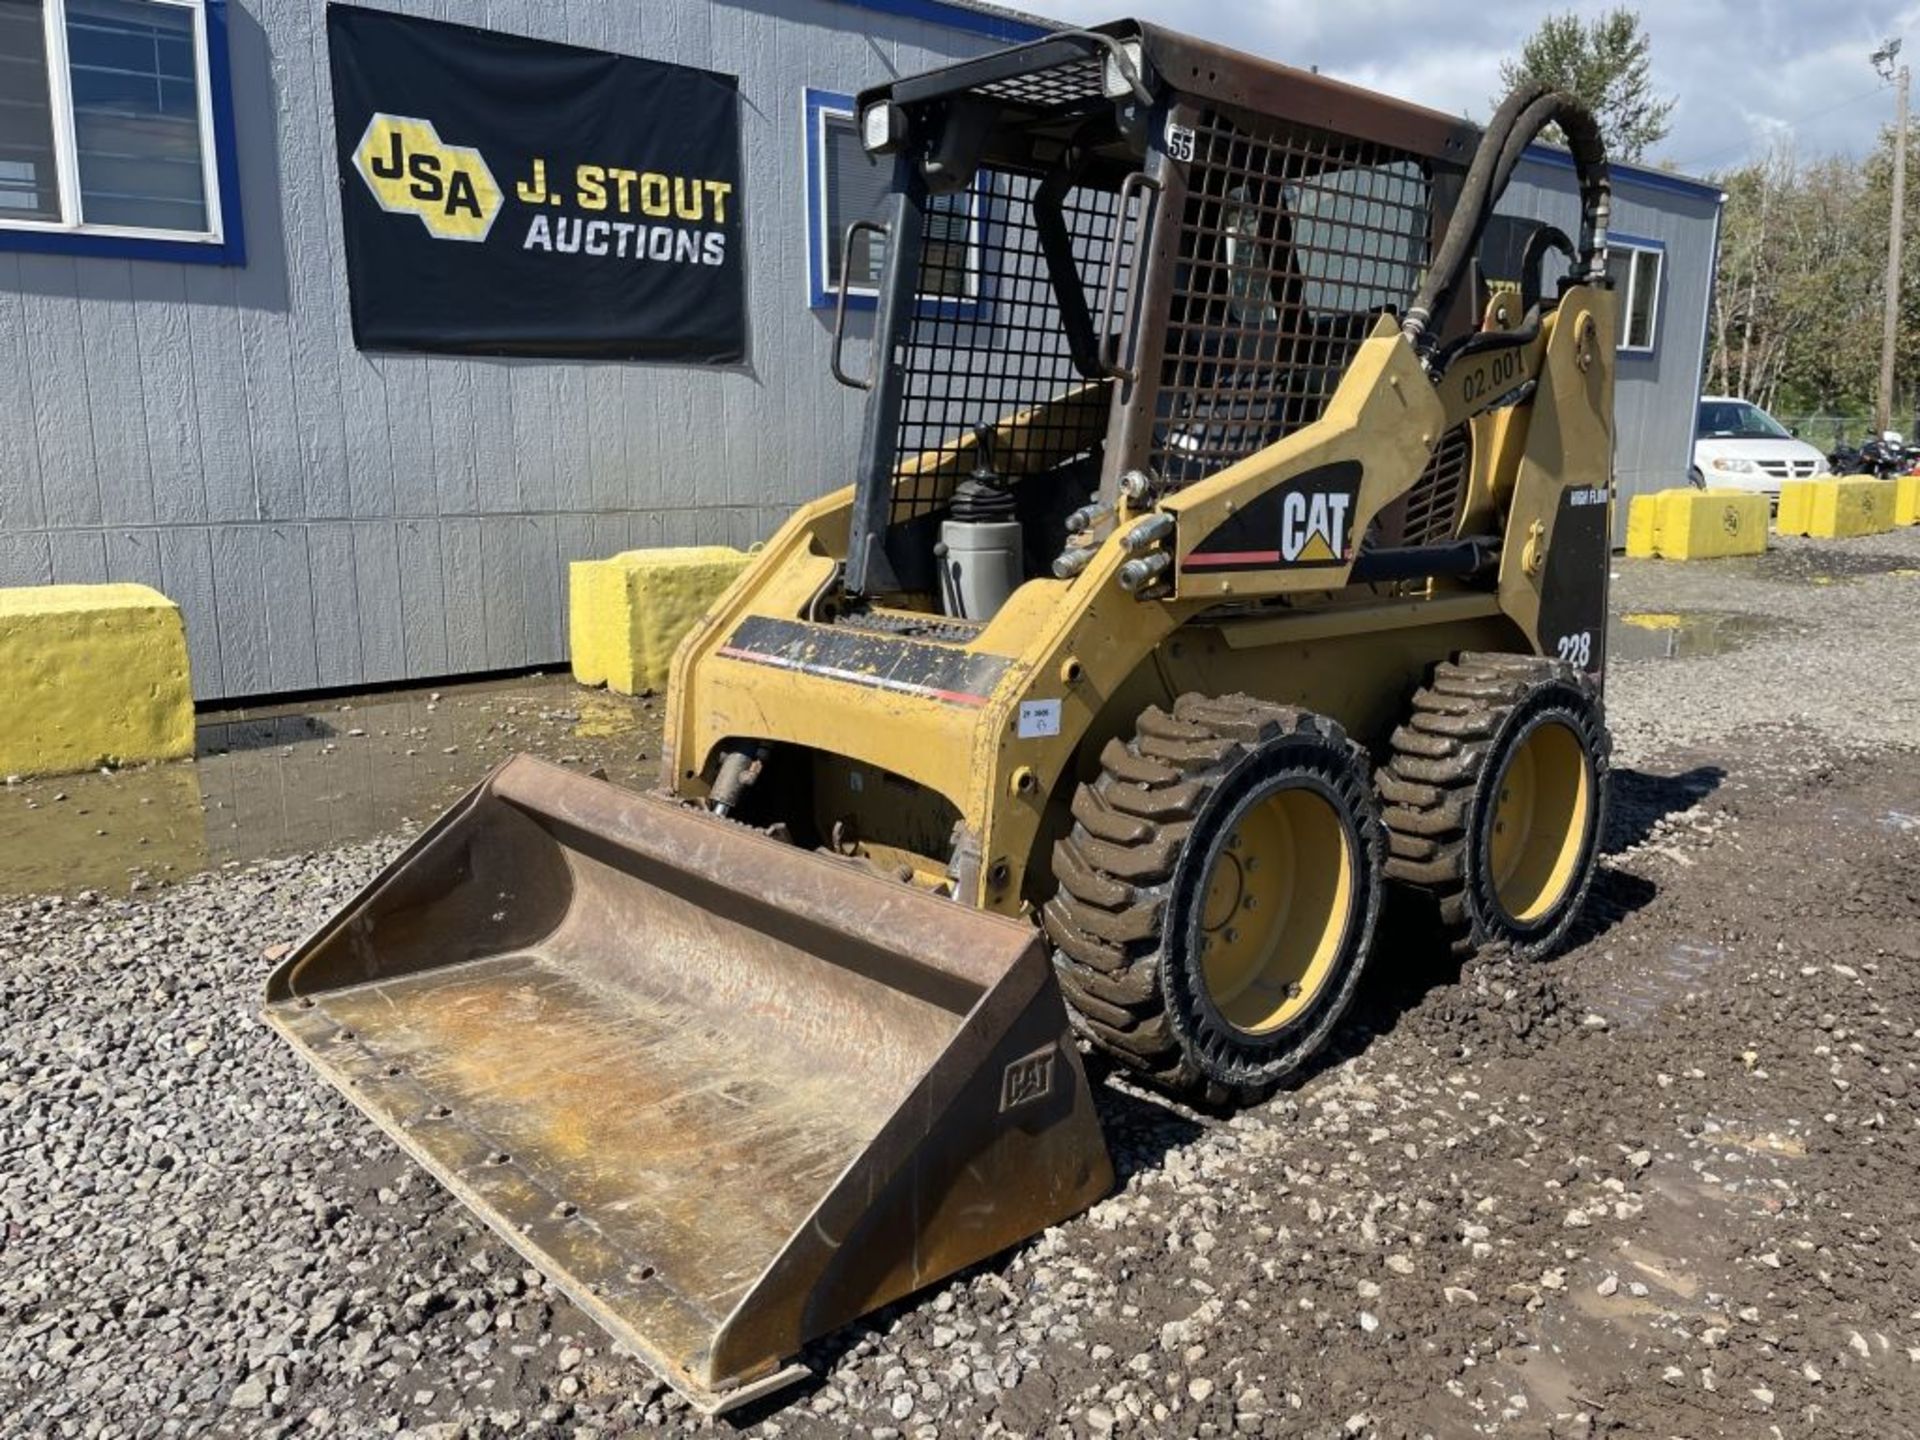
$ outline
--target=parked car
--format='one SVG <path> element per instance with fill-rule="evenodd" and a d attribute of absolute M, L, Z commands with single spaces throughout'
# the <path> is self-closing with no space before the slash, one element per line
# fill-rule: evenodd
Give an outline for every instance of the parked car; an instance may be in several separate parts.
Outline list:
<path fill-rule="evenodd" d="M 1691 482 L 1696 486 L 1758 491 L 1777 501 L 1783 480 L 1808 478 L 1829 473 L 1828 458 L 1757 406 L 1740 398 L 1703 396 L 1699 405 Z"/>

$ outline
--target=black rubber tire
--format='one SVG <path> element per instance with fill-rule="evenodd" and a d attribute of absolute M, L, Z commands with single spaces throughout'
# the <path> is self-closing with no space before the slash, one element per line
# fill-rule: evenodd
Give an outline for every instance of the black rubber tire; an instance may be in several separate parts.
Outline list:
<path fill-rule="evenodd" d="M 1368 757 L 1335 723 L 1316 714 L 1240 695 L 1217 697 L 1185 695 L 1167 712 L 1152 706 L 1141 714 L 1132 740 L 1108 742 L 1097 779 L 1080 787 L 1073 800 L 1074 829 L 1054 847 L 1055 892 L 1041 918 L 1074 1026 L 1091 1044 L 1175 1094 L 1213 1106 L 1252 1103 L 1270 1093 L 1322 1049 L 1353 998 L 1371 948 L 1383 890 L 1384 834 L 1369 781 Z M 1228 1023 L 1207 994 L 1193 943 L 1200 884 L 1230 822 L 1256 797 L 1290 787 L 1312 788 L 1331 805 L 1346 835 L 1354 879 L 1343 941 L 1310 1008 L 1279 1029 L 1257 1035 Z"/>
<path fill-rule="evenodd" d="M 1392 756 L 1376 777 L 1390 849 L 1385 869 L 1388 880 L 1429 894 L 1437 901 L 1442 930 L 1454 954 L 1498 949 L 1520 960 L 1548 955 L 1563 942 L 1584 904 L 1595 870 L 1605 819 L 1610 742 L 1599 697 L 1591 682 L 1571 665 L 1542 657 L 1499 654 L 1463 654 L 1436 666 L 1428 685 L 1415 692 L 1408 720 L 1391 737 Z M 1589 795 L 1582 846 L 1571 881 L 1555 904 L 1524 923 L 1509 915 L 1498 899 L 1490 859 L 1497 786 L 1508 759 L 1538 726 L 1556 721 L 1571 729 L 1588 764 Z"/>

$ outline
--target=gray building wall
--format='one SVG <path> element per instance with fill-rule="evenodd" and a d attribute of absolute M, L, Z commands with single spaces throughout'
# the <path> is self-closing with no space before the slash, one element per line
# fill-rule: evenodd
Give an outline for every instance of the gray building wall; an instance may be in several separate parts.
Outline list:
<path fill-rule="evenodd" d="M 635 547 L 763 539 L 795 504 L 848 481 L 861 399 L 827 374 L 831 312 L 809 309 L 802 110 L 806 87 L 845 92 L 1003 44 L 964 29 L 834 0 L 384 0 L 387 9 L 734 73 L 740 80 L 751 358 L 736 368 L 470 359 L 359 353 L 351 342 L 322 0 L 233 0 L 228 13 L 248 264 L 234 268 L 0 252 L 0 585 L 133 580 L 155 585 L 184 608 L 197 697 L 222 698 L 511 668 L 564 660 L 566 562 Z"/>
<path fill-rule="evenodd" d="M 827 374 L 831 312 L 809 308 L 802 100 L 808 87 L 844 92 L 1002 44 L 973 30 L 912 17 L 918 6 L 814 0 L 382 0 L 390 9 L 739 74 L 750 322 L 750 362 L 729 369 L 361 354 L 351 343 L 322 0 L 233 0 L 228 13 L 248 264 L 234 268 L 0 252 L 0 585 L 135 580 L 159 587 L 185 610 L 197 697 L 214 699 L 496 670 L 564 661 L 566 562 L 634 547 L 763 539 L 796 504 L 849 480 L 861 399 Z M 1615 228 L 1667 244 L 1657 352 L 1619 364 L 1620 494 L 1684 482 L 1701 364 L 1718 200 L 1698 184 L 1656 185 L 1617 176 Z M 1572 173 L 1530 157 L 1501 208 L 1573 229 L 1577 214 Z M 871 316 L 854 315 L 849 327 L 863 339 Z"/>
<path fill-rule="evenodd" d="M 1716 187 L 1659 172 L 1614 166 L 1612 232 L 1665 245 L 1653 353 L 1620 353 L 1616 364 L 1615 543 L 1624 543 L 1628 500 L 1632 495 L 1687 484 L 1707 338 L 1708 312 L 1717 259 L 1720 194 Z M 1578 235 L 1579 209 L 1577 185 L 1571 166 L 1530 153 L 1523 159 L 1497 209 L 1503 214 L 1551 222 L 1573 237 Z"/>

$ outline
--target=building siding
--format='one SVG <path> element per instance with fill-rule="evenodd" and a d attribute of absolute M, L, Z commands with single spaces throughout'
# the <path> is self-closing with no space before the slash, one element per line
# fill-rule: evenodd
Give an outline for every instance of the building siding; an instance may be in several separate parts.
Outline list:
<path fill-rule="evenodd" d="M 250 263 L 233 268 L 0 251 L 0 585 L 142 580 L 172 596 L 185 611 L 196 696 L 203 701 L 564 662 L 567 562 L 636 546 L 761 540 L 799 503 L 849 480 L 860 398 L 833 383 L 826 367 L 832 314 L 808 308 L 802 108 L 807 87 L 847 91 L 996 47 L 987 34 L 836 0 L 390 0 L 383 8 L 739 75 L 750 358 L 735 368 L 362 354 L 351 340 L 322 0 L 234 0 L 229 9 L 239 173 Z M 861 344 L 871 320 L 853 316 L 849 345 Z"/>
<path fill-rule="evenodd" d="M 1622 353 L 1617 359 L 1615 386 L 1615 544 L 1624 543 L 1628 502 L 1633 495 L 1687 484 L 1707 337 L 1707 310 L 1717 262 L 1718 192 L 1693 183 L 1638 178 L 1634 171 L 1615 168 L 1611 230 L 1618 235 L 1661 242 L 1665 247 L 1653 353 Z M 1503 214 L 1552 222 L 1570 235 L 1578 234 L 1579 206 L 1576 180 L 1571 169 L 1528 156 L 1518 168 L 1497 209 Z"/>
<path fill-rule="evenodd" d="M 634 547 L 761 540 L 798 504 L 850 480 L 862 398 L 828 376 L 832 312 L 809 308 L 803 100 L 807 88 L 844 92 L 996 47 L 1017 27 L 975 16 L 973 29 L 917 19 L 927 7 L 849 0 L 384 0 L 389 9 L 739 75 L 750 357 L 728 368 L 360 353 L 351 338 L 322 0 L 230 0 L 229 17 L 238 171 L 250 262 L 234 268 L 0 251 L 0 585 L 141 580 L 175 598 L 185 613 L 196 697 L 211 700 L 556 664 L 566 660 L 566 563 Z M 1668 242 L 1658 353 L 1619 365 L 1618 475 L 1625 495 L 1684 481 L 1701 362 L 1716 203 L 1697 194 L 1640 192 L 1629 174 L 1617 178 L 1616 229 Z M 1571 174 L 1530 158 L 1501 208 L 1572 227 L 1577 213 Z M 863 350 L 872 314 L 849 315 L 849 348 Z"/>

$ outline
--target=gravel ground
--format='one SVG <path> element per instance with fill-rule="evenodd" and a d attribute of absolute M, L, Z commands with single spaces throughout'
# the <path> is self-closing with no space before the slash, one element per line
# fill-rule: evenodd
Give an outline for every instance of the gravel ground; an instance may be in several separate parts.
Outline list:
<path fill-rule="evenodd" d="M 1617 666 L 1609 676 L 1609 713 L 1618 753 L 1632 764 L 1679 747 L 1758 739 L 1783 725 L 1812 731 L 1829 752 L 1920 744 L 1920 526 L 1848 542 L 1781 540 L 1762 558 L 1699 564 L 1621 560 L 1613 596 L 1616 613 L 1681 619 L 1681 645 L 1692 631 L 1708 646 L 1726 644 L 1724 653 L 1687 655 L 1685 665 L 1642 660 Z"/>
<path fill-rule="evenodd" d="M 716 1423 L 693 1416 L 273 1040 L 256 1016 L 267 958 L 349 897 L 394 849 L 389 841 L 225 871 L 122 899 L 89 892 L 0 905 L 0 1435 L 606 1435 L 705 1428 L 771 1435 L 1409 1435 L 1890 1436 L 1920 1431 L 1920 1105 L 1920 769 L 1915 763 L 1918 530 L 1841 546 L 1791 546 L 1752 566 L 1619 565 L 1617 610 L 1680 616 L 1677 658 L 1615 658 L 1608 684 L 1620 759 L 1608 851 L 1585 929 L 1567 954 L 1536 968 L 1438 965 L 1401 924 L 1382 945 L 1367 998 L 1332 1062 L 1299 1089 L 1231 1119 L 1188 1112 L 1105 1076 L 1099 1101 L 1123 1179 L 1111 1199 L 1010 1254 L 815 1348 L 818 1382 L 765 1409 Z M 1723 632 L 1700 619 L 1758 616 Z"/>

